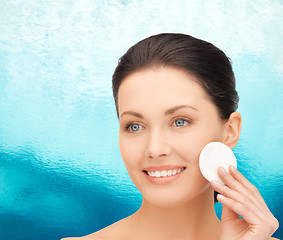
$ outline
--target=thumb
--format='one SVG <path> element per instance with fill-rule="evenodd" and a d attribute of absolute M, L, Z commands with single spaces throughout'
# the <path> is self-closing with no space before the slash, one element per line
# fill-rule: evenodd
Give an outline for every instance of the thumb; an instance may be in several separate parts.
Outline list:
<path fill-rule="evenodd" d="M 231 220 L 233 220 L 240 219 L 239 215 L 236 213 L 231 209 L 224 205 L 221 206 L 223 206 L 222 210 L 221 221 L 224 222 Z"/>

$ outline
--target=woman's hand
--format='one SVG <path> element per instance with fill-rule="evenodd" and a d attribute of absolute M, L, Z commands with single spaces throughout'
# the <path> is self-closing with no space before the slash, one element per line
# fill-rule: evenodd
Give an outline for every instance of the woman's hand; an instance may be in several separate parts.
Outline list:
<path fill-rule="evenodd" d="M 268 240 L 279 227 L 279 222 L 271 213 L 256 187 L 249 182 L 238 170 L 230 166 L 229 169 L 230 175 L 225 169 L 221 167 L 218 168 L 218 173 L 225 185 L 218 185 L 216 180 L 211 181 L 211 186 L 219 193 L 217 197 L 218 201 L 223 204 L 223 207 L 221 219 L 221 231 L 220 240 Z M 240 215 L 244 218 L 242 219 L 238 216 Z"/>

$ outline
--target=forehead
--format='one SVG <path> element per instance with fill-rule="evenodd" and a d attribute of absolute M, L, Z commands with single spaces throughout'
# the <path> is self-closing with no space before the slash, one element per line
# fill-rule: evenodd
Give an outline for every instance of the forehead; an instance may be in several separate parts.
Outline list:
<path fill-rule="evenodd" d="M 193 75 L 178 69 L 169 67 L 158 67 L 160 68 L 147 69 L 135 72 L 126 77 L 121 84 L 118 93 L 118 105 L 120 109 L 126 107 L 142 105 L 149 103 L 153 105 L 179 104 L 190 102 L 190 104 L 196 104 L 201 100 L 208 100 L 208 97 L 198 82 L 197 78 Z"/>

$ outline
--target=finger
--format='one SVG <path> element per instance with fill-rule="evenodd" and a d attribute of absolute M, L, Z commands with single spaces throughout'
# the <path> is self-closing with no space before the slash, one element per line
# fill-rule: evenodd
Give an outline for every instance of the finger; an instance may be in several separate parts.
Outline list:
<path fill-rule="evenodd" d="M 213 180 L 211 183 L 212 186 L 219 194 L 224 196 L 236 202 L 242 206 L 242 208 L 246 209 L 246 210 L 254 212 L 254 213 L 257 217 L 262 219 L 266 218 L 266 211 L 264 211 L 259 207 L 255 204 L 254 199 L 249 196 L 245 195 L 238 191 L 236 191 L 230 188 L 229 186 L 223 185 L 221 183 L 217 183 L 217 181 Z M 241 215 L 241 213 L 240 212 L 236 212 L 236 213 Z"/>
<path fill-rule="evenodd" d="M 227 171 L 224 175 L 224 170 L 220 171 L 220 176 L 223 181 L 226 185 L 215 186 L 215 181 L 212 181 L 212 186 L 214 186 L 216 191 L 220 193 L 217 198 L 219 202 L 231 209 L 236 213 L 242 216 L 244 220 L 253 225 L 253 224 L 266 227 L 274 230 L 275 232 L 278 227 L 278 222 L 277 220 L 270 211 L 263 200 L 264 204 L 263 205 L 259 199 L 263 199 L 262 198 L 255 186 L 253 190 L 253 188 L 248 188 L 242 184 L 243 180 L 248 181 L 248 180 L 244 178 L 242 174 L 237 175 L 232 173 L 233 169 L 230 168 L 230 175 Z M 229 181 L 240 184 L 244 191 L 248 191 L 248 194 L 244 194 L 239 191 L 229 188 L 227 181 L 222 178 L 229 178 Z M 250 182 L 248 185 L 253 186 Z"/>
<path fill-rule="evenodd" d="M 227 206 L 223 204 L 221 217 L 221 221 L 225 222 L 228 221 L 232 220 L 236 220 L 240 219 L 239 215 L 231 209 L 227 207 Z"/>
<path fill-rule="evenodd" d="M 265 209 L 269 209 L 268 208 L 264 200 L 260 194 L 257 188 L 246 179 L 236 168 L 230 166 L 229 171 L 233 178 L 243 185 L 244 186 L 255 194 L 258 200 L 260 205 Z"/>
<path fill-rule="evenodd" d="M 234 178 L 236 180 L 239 182 L 248 189 L 251 190 L 255 189 L 254 188 L 254 185 L 253 185 L 238 171 L 235 167 L 231 166 L 229 166 L 229 172 Z"/>
<path fill-rule="evenodd" d="M 265 231 L 263 233 L 269 232 L 269 236 L 271 236 L 279 227 L 279 223 L 277 219 L 273 216 L 274 217 L 264 218 L 259 218 L 256 213 L 249 208 L 249 206 L 245 206 L 234 200 L 226 197 L 222 195 L 218 194 L 217 196 L 217 200 L 221 203 L 223 204 L 223 208 L 226 212 L 226 216 L 228 217 L 228 221 L 232 216 L 230 209 L 234 212 L 237 213 L 242 216 L 245 221 L 251 226 L 260 226 L 260 230 L 261 230 Z M 225 215 L 221 214 L 223 215 L 223 220 L 221 217 L 221 221 L 225 221 Z"/>
<path fill-rule="evenodd" d="M 232 172 L 235 173 L 231 167 L 229 173 L 222 167 L 218 168 L 218 173 L 223 182 L 232 189 L 242 194 L 247 198 L 251 199 L 252 202 L 257 206 L 262 209 L 263 213 L 264 212 L 268 209 L 267 206 L 262 203 L 262 199 L 263 200 L 255 186 L 250 183 L 242 174 L 236 176 L 239 177 L 236 179 L 233 177 Z M 238 173 L 240 173 L 239 170 Z"/>
<path fill-rule="evenodd" d="M 226 197 L 220 194 L 217 195 L 217 200 L 224 205 L 229 208 L 236 213 L 242 216 L 245 221 L 250 224 L 260 224 L 261 221 L 259 220 L 261 219 L 251 206 L 243 205 L 242 203 L 235 201 L 235 200 L 228 197 Z"/>

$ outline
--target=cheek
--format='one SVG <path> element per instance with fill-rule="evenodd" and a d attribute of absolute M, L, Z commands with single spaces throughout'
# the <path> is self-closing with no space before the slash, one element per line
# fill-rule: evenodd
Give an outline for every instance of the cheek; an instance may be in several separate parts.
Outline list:
<path fill-rule="evenodd" d="M 198 143 L 199 141 L 191 136 L 192 135 L 187 135 L 184 134 L 180 135 L 172 136 L 170 140 L 169 139 L 170 143 L 171 149 L 173 153 L 179 155 L 180 158 L 185 160 L 187 162 L 191 163 L 195 162 L 196 159 L 198 154 L 198 148 L 199 150 Z"/>
<path fill-rule="evenodd" d="M 199 131 L 199 128 L 196 132 L 196 130 L 194 130 L 184 133 L 175 134 L 171 134 L 169 138 L 169 143 L 171 147 L 173 152 L 177 153 L 182 158 L 191 163 L 195 163 L 198 162 L 198 158 L 200 153 L 202 149 L 206 144 L 208 140 L 208 136 L 204 133 Z"/>
<path fill-rule="evenodd" d="M 120 139 L 119 137 L 119 143 L 120 153 L 123 161 L 130 177 L 132 181 L 139 190 L 141 191 L 141 187 L 142 185 L 140 175 L 143 172 L 139 171 L 142 169 L 143 165 L 144 155 L 143 144 L 139 141 L 137 139 L 125 138 L 121 137 Z"/>
<path fill-rule="evenodd" d="M 208 124 L 199 125 L 194 127 L 190 129 L 186 132 L 180 133 L 172 133 L 168 135 L 168 142 L 171 147 L 173 152 L 186 161 L 189 165 L 195 165 L 198 170 L 199 155 L 201 151 L 209 142 L 218 141 L 222 141 L 223 136 L 221 128 L 215 124 L 212 126 Z"/>
<path fill-rule="evenodd" d="M 120 152 L 122 159 L 124 162 L 127 169 L 132 168 L 136 168 L 141 162 L 143 158 L 143 155 L 142 144 L 137 141 L 138 140 L 132 140 L 134 139 L 120 137 L 119 140 L 119 144 Z"/>

